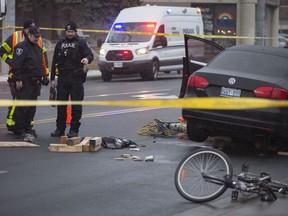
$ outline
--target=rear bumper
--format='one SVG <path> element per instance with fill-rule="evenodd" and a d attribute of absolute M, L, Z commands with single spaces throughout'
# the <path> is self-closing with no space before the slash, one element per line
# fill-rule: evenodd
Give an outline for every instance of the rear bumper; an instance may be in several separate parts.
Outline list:
<path fill-rule="evenodd" d="M 228 135 L 261 136 L 266 135 L 276 137 L 288 137 L 288 132 L 287 111 L 278 113 L 270 112 L 257 112 L 249 110 L 225 111 L 214 111 L 192 110 L 182 109 L 182 115 L 184 119 L 189 121 L 196 126 L 206 132 L 208 136 Z M 262 115 L 262 119 L 260 118 Z"/>
<path fill-rule="evenodd" d="M 140 73 L 148 71 L 150 69 L 151 61 L 149 60 L 144 60 L 146 61 L 128 62 L 122 62 L 123 66 L 121 68 L 115 67 L 114 66 L 114 62 L 104 62 L 99 61 L 98 65 L 101 72 L 110 72 L 111 74 L 115 74 L 119 75 L 124 74 L 140 74 Z"/>

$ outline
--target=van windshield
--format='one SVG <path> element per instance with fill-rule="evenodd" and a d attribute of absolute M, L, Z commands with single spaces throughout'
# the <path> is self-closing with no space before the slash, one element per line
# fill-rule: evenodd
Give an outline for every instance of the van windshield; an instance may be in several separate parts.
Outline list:
<path fill-rule="evenodd" d="M 157 24 L 154 22 L 148 22 L 150 23 L 144 22 L 137 22 L 135 23 L 118 23 L 114 24 L 113 29 L 113 31 L 118 31 L 116 32 L 111 32 L 107 41 L 109 43 L 133 42 L 147 42 L 151 40 L 152 34 L 146 34 L 149 33 L 153 33 Z"/>

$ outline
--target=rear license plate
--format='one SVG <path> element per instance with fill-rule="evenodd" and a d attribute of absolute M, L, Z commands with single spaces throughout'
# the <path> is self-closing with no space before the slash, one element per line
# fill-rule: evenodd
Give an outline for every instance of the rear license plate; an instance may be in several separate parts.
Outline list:
<path fill-rule="evenodd" d="M 223 87 L 222 86 L 220 96 L 225 97 L 240 97 L 241 95 L 241 91 L 240 89 L 236 89 Z"/>
<path fill-rule="evenodd" d="M 123 63 L 121 62 L 114 62 L 114 68 L 122 68 L 123 67 Z"/>

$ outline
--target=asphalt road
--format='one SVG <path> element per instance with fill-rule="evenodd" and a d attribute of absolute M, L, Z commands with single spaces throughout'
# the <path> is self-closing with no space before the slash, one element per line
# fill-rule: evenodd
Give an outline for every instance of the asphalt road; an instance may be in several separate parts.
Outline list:
<path fill-rule="evenodd" d="M 84 153 L 52 153 L 47 150 L 50 143 L 59 143 L 59 138 L 50 138 L 49 133 L 55 129 L 55 123 L 56 107 L 38 107 L 35 119 L 35 128 L 38 134 L 38 148 L 0 148 L 0 215 L 17 216 L 21 215 L 38 216 L 63 216 L 94 215 L 101 216 L 136 215 L 143 216 L 151 215 L 155 216 L 190 215 L 193 209 L 197 212 L 202 205 L 191 203 L 183 199 L 177 192 L 174 185 L 174 172 L 181 159 L 198 145 L 211 145 L 207 142 L 201 144 L 176 138 L 139 136 L 137 130 L 154 119 L 159 119 L 163 121 L 176 121 L 181 114 L 180 109 L 154 108 L 87 106 L 84 110 L 80 136 L 114 136 L 128 139 L 147 147 L 140 147 L 140 151 L 132 151 L 128 148 L 115 150 L 103 148 L 96 152 Z M 85 87 L 85 100 L 139 100 L 147 98 L 168 98 L 177 97 L 179 92 L 181 79 L 167 75 L 154 82 L 143 82 L 138 78 L 129 79 L 121 78 L 105 84 L 100 80 L 87 80 Z M 268 171 L 277 180 L 286 179 L 288 175 L 287 167 L 288 157 L 268 154 L 257 151 L 251 147 L 244 141 L 239 141 L 226 151 L 235 166 L 235 173 L 240 171 L 242 163 L 249 163 L 252 172 Z M 0 108 L 0 141 L 18 141 L 6 129 L 4 124 L 7 113 L 7 108 Z M 113 159 L 125 153 L 136 155 L 143 159 L 147 156 L 154 155 L 154 162 L 128 160 L 120 161 Z M 0 85 L 0 99 L 10 98 L 7 85 Z M 43 87 L 40 99 L 47 99 L 49 88 Z M 229 191 L 219 198 L 220 202 L 230 197 Z M 214 210 L 220 212 L 220 208 Z"/>

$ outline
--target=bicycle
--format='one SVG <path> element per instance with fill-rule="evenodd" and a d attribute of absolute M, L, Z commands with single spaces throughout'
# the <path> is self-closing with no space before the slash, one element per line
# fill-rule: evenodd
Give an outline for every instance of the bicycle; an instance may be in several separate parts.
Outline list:
<path fill-rule="evenodd" d="M 219 150 L 208 147 L 200 147 L 181 160 L 176 169 L 174 177 L 174 183 L 179 194 L 186 199 L 198 203 L 211 201 L 221 196 L 228 188 L 233 189 L 231 196 L 232 200 L 237 200 L 240 192 L 252 194 L 256 194 L 261 197 L 261 201 L 273 201 L 277 199 L 276 192 L 285 196 L 288 192 L 288 184 L 272 180 L 271 176 L 266 172 L 262 172 L 258 175 L 248 172 L 249 165 L 243 164 L 241 173 L 237 175 L 233 175 L 233 169 L 231 160 L 225 153 Z M 236 176 L 236 180 L 232 179 Z"/>
<path fill-rule="evenodd" d="M 154 136 L 158 135 L 173 136 L 177 136 L 177 135 L 179 132 L 184 133 L 186 133 L 186 124 L 181 122 L 164 122 L 157 119 L 154 119 L 154 121 L 149 123 L 138 130 L 137 133 L 144 136 Z"/>

